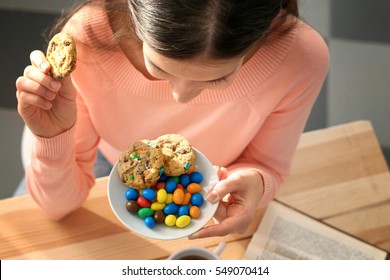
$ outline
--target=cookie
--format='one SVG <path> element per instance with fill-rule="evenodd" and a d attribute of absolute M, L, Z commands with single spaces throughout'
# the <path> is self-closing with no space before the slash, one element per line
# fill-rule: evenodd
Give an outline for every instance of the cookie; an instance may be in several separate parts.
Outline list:
<path fill-rule="evenodd" d="M 148 188 L 154 185 L 162 174 L 163 172 L 163 155 L 161 150 L 151 145 L 149 140 L 140 140 L 135 143 L 120 155 L 117 168 L 119 175 L 123 183 L 133 188 L 140 189 Z"/>
<path fill-rule="evenodd" d="M 154 145 L 161 149 L 163 155 L 164 161 L 164 173 L 169 176 L 179 176 L 187 172 L 191 167 L 194 163 L 195 159 L 195 153 L 189 141 L 184 137 L 180 135 L 176 134 L 167 134 L 159 137 L 154 141 Z"/>
<path fill-rule="evenodd" d="M 51 66 L 51 73 L 54 79 L 60 80 L 65 77 L 68 76 L 75 70 L 77 58 L 76 47 L 75 43 L 73 39 L 69 34 L 65 33 L 58 33 L 50 40 L 47 51 L 46 57 Z"/>

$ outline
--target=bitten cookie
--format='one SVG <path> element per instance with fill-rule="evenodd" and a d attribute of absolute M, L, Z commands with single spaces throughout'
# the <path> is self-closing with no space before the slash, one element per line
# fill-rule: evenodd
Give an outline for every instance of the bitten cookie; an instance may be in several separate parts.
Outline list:
<path fill-rule="evenodd" d="M 159 137 L 155 140 L 155 145 L 161 149 L 163 155 L 164 161 L 164 173 L 169 176 L 179 176 L 187 172 L 194 163 L 195 159 L 195 154 L 189 141 L 184 137 L 180 135 L 176 134 L 167 134 Z"/>
<path fill-rule="evenodd" d="M 69 34 L 65 33 L 58 33 L 53 37 L 49 43 L 46 56 L 51 66 L 51 73 L 54 79 L 60 80 L 65 77 L 68 76 L 75 70 L 77 58 L 76 47 L 75 43 L 73 39 Z"/>
<path fill-rule="evenodd" d="M 151 145 L 149 140 L 140 140 L 135 143 L 120 155 L 117 169 L 122 182 L 131 187 L 138 189 L 148 188 L 154 185 L 162 174 L 163 172 L 163 156 L 161 150 Z"/>

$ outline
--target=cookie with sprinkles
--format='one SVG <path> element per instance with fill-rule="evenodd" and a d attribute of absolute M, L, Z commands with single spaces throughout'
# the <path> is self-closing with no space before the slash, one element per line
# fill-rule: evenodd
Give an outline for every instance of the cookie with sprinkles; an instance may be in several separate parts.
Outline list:
<path fill-rule="evenodd" d="M 126 150 L 122 152 L 119 158 L 117 169 L 122 182 L 130 187 L 138 189 L 148 188 L 154 185 L 163 173 L 163 155 L 161 149 L 157 148 L 151 144 L 152 142 L 148 140 L 141 140 L 136 142 Z"/>
<path fill-rule="evenodd" d="M 77 58 L 76 45 L 72 37 L 67 33 L 62 32 L 57 34 L 50 40 L 47 51 L 46 57 L 51 66 L 51 73 L 54 79 L 60 80 L 65 77 L 68 76 L 75 70 Z"/>
<path fill-rule="evenodd" d="M 164 173 L 169 176 L 179 176 L 187 172 L 191 167 L 194 163 L 195 159 L 195 153 L 189 141 L 184 137 L 178 134 L 167 134 L 159 137 L 154 141 L 156 146 L 161 149 L 163 155 L 164 161 Z"/>

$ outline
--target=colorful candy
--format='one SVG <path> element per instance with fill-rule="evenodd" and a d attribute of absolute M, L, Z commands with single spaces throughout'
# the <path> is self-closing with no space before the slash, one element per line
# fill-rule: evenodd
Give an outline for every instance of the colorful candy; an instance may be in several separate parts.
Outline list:
<path fill-rule="evenodd" d="M 176 224 L 176 220 L 177 220 L 176 216 L 172 214 L 168 215 L 167 215 L 165 219 L 165 223 L 166 225 L 171 227 L 175 225 Z"/>
<path fill-rule="evenodd" d="M 157 192 L 156 199 L 157 197 L 157 202 L 161 203 L 165 203 L 167 200 L 167 193 L 165 189 L 159 189 Z"/>
<path fill-rule="evenodd" d="M 168 193 L 173 193 L 177 186 L 177 182 L 174 180 L 168 180 L 165 185 L 165 189 L 167 192 Z"/>
<path fill-rule="evenodd" d="M 169 203 L 171 204 L 166 205 L 164 209 L 163 210 L 164 214 L 168 215 L 171 214 L 176 214 L 178 210 L 178 205 L 174 203 Z"/>
<path fill-rule="evenodd" d="M 179 183 L 185 188 L 189 185 L 191 181 L 190 180 L 190 176 L 187 174 L 183 174 L 179 176 Z"/>
<path fill-rule="evenodd" d="M 154 200 L 156 197 L 156 191 L 150 188 L 147 188 L 142 190 L 142 196 L 146 199 L 150 201 Z"/>
<path fill-rule="evenodd" d="M 131 213 L 133 214 L 137 214 L 137 213 L 139 209 L 139 207 L 136 201 L 134 200 L 129 200 L 128 202 L 127 200 L 126 206 L 127 210 Z"/>
<path fill-rule="evenodd" d="M 178 216 L 189 215 L 189 206 L 187 205 L 183 205 L 179 207 L 178 212 L 177 211 Z"/>
<path fill-rule="evenodd" d="M 197 183 L 190 183 L 187 187 L 187 191 L 192 194 L 196 193 L 200 193 L 202 189 L 201 185 Z"/>
<path fill-rule="evenodd" d="M 153 218 L 149 216 L 148 218 L 147 216 L 144 220 L 144 223 L 147 227 L 152 228 L 153 228 L 156 222 L 154 219 L 155 218 Z"/>
<path fill-rule="evenodd" d="M 149 208 L 142 208 L 138 210 L 138 216 L 143 219 L 147 218 L 145 217 L 150 217 L 154 215 L 154 211 Z"/>
<path fill-rule="evenodd" d="M 176 220 L 176 226 L 180 228 L 183 228 L 187 226 L 191 222 L 191 218 L 187 215 L 182 215 L 184 216 L 179 216 Z"/>
<path fill-rule="evenodd" d="M 137 200 L 138 196 L 138 191 L 136 189 L 130 188 L 126 191 L 126 199 L 129 200 Z"/>
<path fill-rule="evenodd" d="M 165 217 L 165 215 L 162 210 L 159 210 L 155 212 L 153 216 L 154 219 L 156 223 L 164 223 L 166 215 Z"/>
<path fill-rule="evenodd" d="M 194 171 L 194 172 L 190 174 L 190 181 L 196 183 L 201 183 L 203 180 L 203 176 L 200 172 Z"/>
<path fill-rule="evenodd" d="M 154 187 L 138 190 L 131 188 L 127 190 L 125 195 L 127 200 L 126 205 L 127 210 L 133 214 L 137 214 L 140 218 L 144 220 L 144 224 L 151 229 L 157 224 L 164 224 L 170 227 L 184 228 L 190 224 L 192 219 L 198 218 L 201 213 L 201 207 L 205 201 L 201 194 L 202 190 L 201 182 L 203 181 L 203 176 L 200 172 L 192 171 L 177 177 L 170 177 L 163 174 L 157 183 Z"/>
<path fill-rule="evenodd" d="M 199 217 L 200 215 L 200 208 L 197 206 L 191 206 L 190 210 L 189 211 L 189 215 L 193 218 L 195 219 Z"/>
<path fill-rule="evenodd" d="M 204 201 L 203 197 L 200 193 L 196 193 L 192 195 L 191 199 L 191 203 L 192 205 L 200 207 L 202 205 Z"/>
<path fill-rule="evenodd" d="M 184 190 L 180 188 L 176 188 L 176 189 L 173 194 L 173 202 L 178 205 L 181 205 L 183 202 L 185 197 Z"/>
<path fill-rule="evenodd" d="M 156 201 L 157 202 L 153 202 L 150 207 L 150 209 L 152 209 L 154 211 L 163 210 L 166 206 L 166 204 L 165 203 L 161 203 Z"/>
<path fill-rule="evenodd" d="M 138 203 L 139 207 L 144 208 L 149 208 L 151 204 L 145 197 L 141 196 L 139 196 L 137 200 L 137 205 Z"/>

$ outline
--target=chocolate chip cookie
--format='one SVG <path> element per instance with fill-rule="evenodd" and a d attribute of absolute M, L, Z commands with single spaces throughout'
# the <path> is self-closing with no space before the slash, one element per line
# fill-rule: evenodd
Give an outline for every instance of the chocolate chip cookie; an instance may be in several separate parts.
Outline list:
<path fill-rule="evenodd" d="M 67 33 L 57 33 L 50 41 L 48 47 L 46 56 L 51 66 L 51 73 L 54 79 L 60 80 L 65 77 L 70 75 L 75 69 L 77 60 L 76 45 L 72 37 Z"/>
<path fill-rule="evenodd" d="M 164 163 L 164 174 L 171 176 L 179 176 L 187 172 L 191 167 L 194 163 L 195 159 L 195 153 L 189 141 L 184 137 L 178 134 L 167 134 L 159 137 L 153 142 L 155 146 L 161 149 L 163 155 Z"/>
<path fill-rule="evenodd" d="M 136 142 L 120 155 L 117 168 L 120 177 L 123 183 L 131 187 L 138 189 L 142 189 L 150 187 L 154 185 L 163 173 L 164 170 L 163 165 L 163 156 L 162 151 L 154 146 L 152 141 L 146 140 L 141 140 Z"/>

